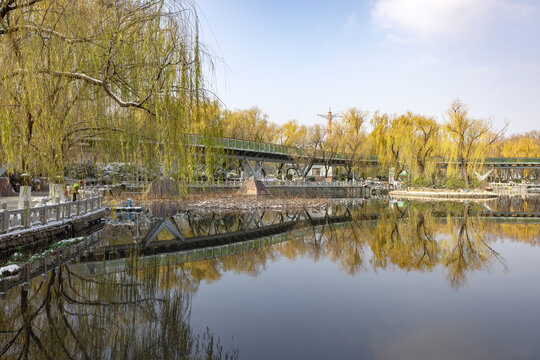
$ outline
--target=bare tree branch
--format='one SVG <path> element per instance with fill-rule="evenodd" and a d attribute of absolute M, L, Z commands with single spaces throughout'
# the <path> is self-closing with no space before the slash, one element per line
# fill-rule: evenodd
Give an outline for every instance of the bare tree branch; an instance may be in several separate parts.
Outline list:
<path fill-rule="evenodd" d="M 132 107 L 140 109 L 145 111 L 155 117 L 155 113 L 150 110 L 140 103 L 132 101 L 126 101 L 122 100 L 119 96 L 112 92 L 108 85 L 105 81 L 97 79 L 83 73 L 71 72 L 48 70 L 37 70 L 36 73 L 44 74 L 76 80 L 82 80 L 88 83 L 102 87 L 107 95 L 113 99 L 119 106 L 124 107 Z M 22 74 L 30 73 L 33 72 L 26 69 L 16 69 L 13 73 L 5 77 L 6 78 L 13 77 Z"/>

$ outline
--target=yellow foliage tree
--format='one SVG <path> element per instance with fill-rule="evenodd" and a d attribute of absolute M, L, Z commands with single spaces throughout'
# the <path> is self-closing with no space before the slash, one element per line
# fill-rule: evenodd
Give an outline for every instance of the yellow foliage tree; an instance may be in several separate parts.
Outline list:
<path fill-rule="evenodd" d="M 373 130 L 371 134 L 375 147 L 379 163 L 384 167 L 394 167 L 396 178 L 406 168 L 408 156 L 410 159 L 410 143 L 412 128 L 410 123 L 410 119 L 406 116 L 391 116 L 387 114 L 383 114 L 375 113 L 371 120 Z"/>
<path fill-rule="evenodd" d="M 252 107 L 246 110 L 224 111 L 222 117 L 223 135 L 227 137 L 262 142 L 272 142 L 276 140 L 278 133 L 278 127 L 273 123 L 269 122 L 268 116 L 261 111 L 258 107 Z"/>
<path fill-rule="evenodd" d="M 367 121 L 368 113 L 357 108 L 350 108 L 344 115 L 332 130 L 333 136 L 338 142 L 341 155 L 347 158 L 348 162 L 345 168 L 347 174 L 347 178 L 351 178 L 353 169 L 359 169 L 362 161 L 366 154 L 367 150 L 366 143 L 367 135 L 365 131 L 364 126 Z"/>
<path fill-rule="evenodd" d="M 434 158 L 436 154 L 436 148 L 440 141 L 439 126 L 434 118 L 415 114 L 409 112 L 405 115 L 408 119 L 409 123 L 406 127 L 410 127 L 411 135 L 410 141 L 403 143 L 409 158 L 407 162 L 410 168 L 419 176 L 430 176 L 436 168 L 436 162 Z"/>
<path fill-rule="evenodd" d="M 491 122 L 484 120 L 469 118 L 468 111 L 465 105 L 456 99 L 451 105 L 447 113 L 448 118 L 443 128 L 446 139 L 445 153 L 449 161 L 456 163 L 455 167 L 448 165 L 449 173 L 460 168 L 467 188 L 469 187 L 469 181 L 470 173 L 476 168 L 481 167 L 489 147 L 502 137 L 508 125 L 498 132 L 492 132 L 493 126 Z"/>

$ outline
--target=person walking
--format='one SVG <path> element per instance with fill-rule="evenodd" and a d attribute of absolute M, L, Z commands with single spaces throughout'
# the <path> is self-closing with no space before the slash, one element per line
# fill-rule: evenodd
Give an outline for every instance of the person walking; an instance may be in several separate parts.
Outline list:
<path fill-rule="evenodd" d="M 77 181 L 72 187 L 72 201 L 76 201 L 79 193 L 82 182 L 82 180 Z"/>

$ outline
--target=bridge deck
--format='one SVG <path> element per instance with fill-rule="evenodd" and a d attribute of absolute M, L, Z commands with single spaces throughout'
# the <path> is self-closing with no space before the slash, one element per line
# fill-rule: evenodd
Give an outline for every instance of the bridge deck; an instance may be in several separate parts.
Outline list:
<path fill-rule="evenodd" d="M 332 154 L 321 151 L 313 152 L 298 148 L 269 143 L 260 142 L 231 138 L 226 138 L 212 137 L 208 138 L 198 135 L 190 134 L 186 136 L 186 142 L 194 147 L 204 148 L 206 143 L 210 143 L 214 146 L 222 148 L 229 157 L 234 159 L 261 160 L 284 163 L 293 163 L 299 160 L 309 159 L 316 165 L 328 164 L 335 165 L 345 165 L 350 161 L 350 157 L 346 154 Z M 486 158 L 484 162 L 483 166 L 489 168 L 512 169 L 540 169 L 540 158 L 515 158 Z M 359 163 L 368 166 L 379 166 L 377 156 L 372 155 L 358 161 Z M 445 167 L 449 165 L 457 165 L 457 161 L 450 161 L 442 158 L 436 163 L 441 167 Z"/>

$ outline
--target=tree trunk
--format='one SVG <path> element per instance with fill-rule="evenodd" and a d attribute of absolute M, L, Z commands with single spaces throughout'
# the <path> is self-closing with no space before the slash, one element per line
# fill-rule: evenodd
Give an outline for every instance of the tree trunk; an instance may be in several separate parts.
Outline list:
<path fill-rule="evenodd" d="M 425 169 L 425 165 L 424 161 L 423 161 L 419 159 L 417 160 L 417 164 L 419 168 L 419 173 L 420 173 L 419 175 L 423 177 L 424 175 Z"/>
<path fill-rule="evenodd" d="M 468 176 L 467 167 L 464 165 L 462 168 L 464 180 L 465 182 L 465 188 L 468 189 L 469 189 L 469 180 Z"/>

